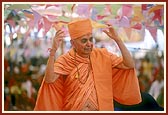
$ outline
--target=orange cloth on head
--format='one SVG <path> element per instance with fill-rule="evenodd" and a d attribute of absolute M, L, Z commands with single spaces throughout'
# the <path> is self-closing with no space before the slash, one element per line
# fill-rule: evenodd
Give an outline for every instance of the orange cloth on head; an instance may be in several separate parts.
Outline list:
<path fill-rule="evenodd" d="M 93 68 L 91 76 L 88 80 L 85 85 L 80 84 L 75 77 L 77 71 L 76 69 L 73 48 L 67 53 L 59 57 L 55 63 L 54 68 L 54 72 L 67 76 L 66 80 L 61 76 L 53 83 L 48 84 L 43 82 L 39 90 L 37 99 L 36 104 L 34 110 L 65 110 L 66 107 L 69 110 L 77 110 L 75 111 L 81 110 L 82 104 L 88 103 L 86 102 L 88 95 L 92 95 L 89 99 L 93 100 L 93 104 L 99 103 L 95 107 L 98 105 L 98 111 L 114 111 L 113 99 L 122 104 L 128 105 L 137 104 L 141 102 L 141 98 L 139 86 L 138 79 L 136 75 L 135 69 L 115 69 L 114 67 L 122 62 L 122 58 L 117 56 L 110 53 L 105 49 L 98 48 L 94 48 L 90 56 L 92 68 Z M 80 76 L 86 76 L 88 68 L 88 59 L 77 56 L 76 59 L 79 68 Z M 97 102 L 95 102 L 95 97 L 93 97 L 94 88 L 95 86 L 97 98 Z M 89 80 L 95 80 L 93 82 Z M 94 87 L 92 86 L 94 82 Z"/>
<path fill-rule="evenodd" d="M 69 23 L 68 24 L 68 28 L 71 39 L 75 39 L 80 37 L 86 34 L 91 33 L 92 33 L 92 25 L 90 19 L 78 19 L 73 21 Z"/>

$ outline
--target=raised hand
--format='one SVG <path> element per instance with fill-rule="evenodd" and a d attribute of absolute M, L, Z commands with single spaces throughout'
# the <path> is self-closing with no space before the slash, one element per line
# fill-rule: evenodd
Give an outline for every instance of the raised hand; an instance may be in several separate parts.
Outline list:
<path fill-rule="evenodd" d="M 55 35 L 53 39 L 52 48 L 53 49 L 57 50 L 60 44 L 60 43 L 65 36 L 64 31 L 62 30 L 58 30 Z"/>
<path fill-rule="evenodd" d="M 110 25 L 108 25 L 108 27 L 109 31 L 105 30 L 102 31 L 107 34 L 111 39 L 116 40 L 114 41 L 120 40 L 120 39 L 117 33 L 114 28 Z"/>

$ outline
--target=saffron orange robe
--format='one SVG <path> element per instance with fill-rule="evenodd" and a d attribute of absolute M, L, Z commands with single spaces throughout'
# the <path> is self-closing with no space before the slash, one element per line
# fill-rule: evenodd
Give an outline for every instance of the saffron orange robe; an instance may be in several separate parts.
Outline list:
<path fill-rule="evenodd" d="M 45 83 L 44 79 L 39 90 L 34 110 L 38 111 L 42 110 L 43 111 L 47 110 L 51 111 L 74 110 L 81 110 L 82 105 L 86 102 L 88 98 L 92 101 L 93 105 L 98 108 L 99 111 L 113 111 L 114 109 L 113 101 L 114 99 L 118 102 L 122 104 L 129 105 L 137 104 L 141 102 L 141 98 L 138 80 L 135 69 L 117 69 L 114 67 L 122 62 L 122 58 L 110 53 L 104 48 L 94 48 L 90 56 L 91 63 L 92 69 L 87 78 L 87 75 L 90 61 L 89 59 L 80 57 L 79 55 L 76 55 L 76 62 L 74 56 L 74 52 L 72 49 L 68 52 L 57 59 L 54 65 L 54 72 L 60 74 L 60 77 L 53 83 Z M 76 63 L 79 69 L 79 73 L 82 80 L 86 79 L 86 83 L 82 85 L 76 77 L 77 73 L 77 69 L 74 63 Z"/>

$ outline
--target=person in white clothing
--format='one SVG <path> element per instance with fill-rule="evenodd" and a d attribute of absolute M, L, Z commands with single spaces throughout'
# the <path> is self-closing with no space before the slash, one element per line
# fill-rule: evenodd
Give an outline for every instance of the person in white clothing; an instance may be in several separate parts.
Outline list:
<path fill-rule="evenodd" d="M 162 72 L 159 72 L 159 73 L 156 79 L 151 85 L 150 89 L 149 90 L 149 94 L 153 96 L 156 101 L 158 97 L 161 92 L 161 90 L 164 86 L 164 81 Z"/>

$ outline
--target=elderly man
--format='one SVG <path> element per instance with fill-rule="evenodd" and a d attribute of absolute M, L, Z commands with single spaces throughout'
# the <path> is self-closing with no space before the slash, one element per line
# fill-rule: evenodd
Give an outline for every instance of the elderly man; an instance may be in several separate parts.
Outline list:
<path fill-rule="evenodd" d="M 137 77 L 135 71 L 134 66 L 134 62 L 129 52 L 121 40 L 117 35 L 113 28 L 109 25 L 109 31 L 105 30 L 104 31 L 107 35 L 117 43 L 123 56 L 119 57 L 109 52 L 104 48 L 94 48 L 93 46 L 92 27 L 90 19 L 80 19 L 72 21 L 68 24 L 69 34 L 70 34 L 72 47 L 67 53 L 62 55 L 55 60 L 55 54 L 59 46 L 60 42 L 64 36 L 64 31 L 58 30 L 54 38 L 53 42 L 52 47 L 48 61 L 45 74 L 44 79 L 39 90 L 36 103 L 34 110 L 71 111 L 114 111 L 114 100 L 122 104 L 129 105 L 137 104 L 141 102 L 141 96 Z"/>

